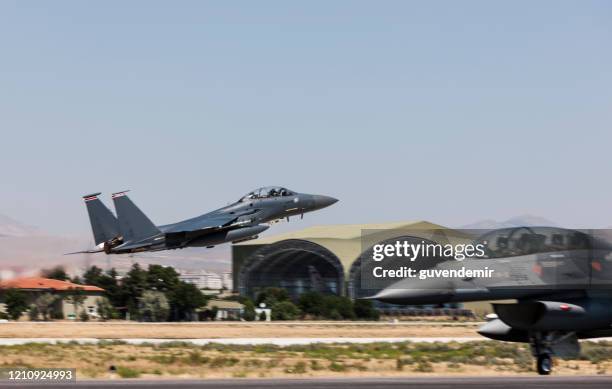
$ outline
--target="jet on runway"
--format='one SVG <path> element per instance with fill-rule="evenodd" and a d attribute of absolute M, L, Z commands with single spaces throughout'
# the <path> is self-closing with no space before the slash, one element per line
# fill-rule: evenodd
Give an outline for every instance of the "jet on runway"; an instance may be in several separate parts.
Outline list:
<path fill-rule="evenodd" d="M 89 216 L 97 249 L 81 251 L 77 253 L 93 253 L 120 254 L 177 249 L 188 247 L 212 247 L 219 244 L 229 242 L 235 243 L 257 238 L 260 233 L 268 229 L 270 223 L 295 216 L 321 209 L 336 203 L 337 199 L 327 196 L 298 193 L 282 187 L 263 187 L 249 193 L 230 205 L 196 217 L 173 224 L 157 226 L 127 197 L 127 191 L 114 193 L 112 197 L 116 211 L 116 216 L 100 201 L 98 193 L 83 196 Z"/>
<path fill-rule="evenodd" d="M 496 277 L 452 279 L 426 279 L 406 278 L 389 286 L 370 298 L 389 303 L 412 305 L 458 302 L 516 299 L 517 303 L 493 303 L 495 314 L 477 331 L 482 335 L 495 340 L 530 343 L 533 355 L 537 358 L 537 369 L 539 374 L 548 375 L 552 369 L 552 356 L 575 357 L 581 350 L 577 339 L 582 339 L 612 336 L 612 235 L 609 230 L 580 231 L 551 227 L 517 227 L 491 231 L 475 240 L 474 244 L 485 244 L 485 257 L 460 262 L 450 259 L 434 264 L 435 269 L 483 269 L 487 267 L 495 270 Z"/>

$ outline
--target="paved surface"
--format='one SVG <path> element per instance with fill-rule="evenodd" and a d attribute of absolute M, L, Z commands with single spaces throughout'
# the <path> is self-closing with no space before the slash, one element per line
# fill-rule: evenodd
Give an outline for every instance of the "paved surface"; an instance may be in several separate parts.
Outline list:
<path fill-rule="evenodd" d="M 194 381 L 190 380 L 163 380 L 153 381 L 131 380 L 103 381 L 81 381 L 74 383 L 56 384 L 50 383 L 32 384 L 22 383 L 8 384 L 0 383 L 0 388 L 39 388 L 44 389 L 51 388 L 55 389 L 88 388 L 100 389 L 105 388 L 117 389 L 122 388 L 159 388 L 194 389 L 198 388 L 249 389 L 287 388 L 306 389 L 333 389 L 344 388 L 359 389 L 363 388 L 386 389 L 411 388 L 442 389 L 504 388 L 519 389 L 537 388 L 572 389 L 577 388 L 600 389 L 608 389 L 612 387 L 612 376 L 556 377 L 534 377 L 442 377 L 362 379 L 315 379 L 295 380 L 291 379 L 263 380 L 255 380 L 247 379 Z"/>

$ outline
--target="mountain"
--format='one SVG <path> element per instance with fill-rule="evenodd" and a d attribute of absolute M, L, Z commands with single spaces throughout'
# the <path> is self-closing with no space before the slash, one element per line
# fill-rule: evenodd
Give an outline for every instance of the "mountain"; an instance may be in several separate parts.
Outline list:
<path fill-rule="evenodd" d="M 198 248 L 192 248 L 155 253 L 143 253 L 132 255 L 119 255 L 107 256 L 103 254 L 84 254 L 66 255 L 64 254 L 90 248 L 94 245 L 88 232 L 82 235 L 70 236 L 55 235 L 47 233 L 41 229 L 27 225 L 5 215 L 0 215 L 0 278 L 8 278 L 12 276 L 35 275 L 42 269 L 60 265 L 64 267 L 71 274 L 79 274 L 86 268 L 92 265 L 105 269 L 109 267 L 115 267 L 121 272 L 129 270 L 133 263 L 137 262 L 144 266 L 151 264 L 157 264 L 174 267 L 178 269 L 193 270 L 203 269 L 214 272 L 228 271 L 231 266 L 231 246 L 227 245 L 218 246 L 212 249 Z"/>
<path fill-rule="evenodd" d="M 558 227 L 558 224 L 542 217 L 527 214 L 510 218 L 504 221 L 496 221 L 491 219 L 487 219 L 458 227 L 464 229 L 483 229 L 487 230 L 491 229 L 506 228 L 524 226 L 547 226 Z"/>
<path fill-rule="evenodd" d="M 39 235 L 44 234 L 39 228 L 27 225 L 17 221 L 5 215 L 0 214 L 0 237 L 19 237 L 35 235 Z"/>

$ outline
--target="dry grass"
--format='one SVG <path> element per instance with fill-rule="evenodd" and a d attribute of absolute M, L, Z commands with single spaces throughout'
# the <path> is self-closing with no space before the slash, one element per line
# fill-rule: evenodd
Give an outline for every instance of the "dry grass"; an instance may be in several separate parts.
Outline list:
<path fill-rule="evenodd" d="M 166 323 L 106 322 L 62 322 L 12 322 L 0 324 L 0 338 L 97 338 L 106 339 L 149 338 L 172 339 L 219 338 L 268 338 L 315 337 L 319 338 L 352 337 L 356 338 L 371 337 L 474 337 L 478 323 L 433 323 L 401 322 L 394 324 L 386 322 L 361 323 L 357 322 L 278 322 L 270 323 L 248 322 Z"/>
<path fill-rule="evenodd" d="M 488 342 L 450 343 L 384 343 L 361 345 L 350 344 L 295 346 L 283 348 L 269 345 L 257 346 L 231 346 L 217 345 L 195 346 L 176 341 L 160 345 L 128 345 L 121 342 L 104 342 L 99 345 L 82 345 L 71 343 L 53 345 L 36 343 L 16 346 L 0 346 L 0 367 L 46 367 L 77 368 L 77 378 L 190 378 L 273 377 L 397 376 L 432 375 L 533 375 L 533 363 L 526 345 Z M 589 351 L 579 359 L 568 361 L 556 360 L 555 374 L 566 375 L 605 374 L 612 366 L 612 344 L 589 344 Z"/>

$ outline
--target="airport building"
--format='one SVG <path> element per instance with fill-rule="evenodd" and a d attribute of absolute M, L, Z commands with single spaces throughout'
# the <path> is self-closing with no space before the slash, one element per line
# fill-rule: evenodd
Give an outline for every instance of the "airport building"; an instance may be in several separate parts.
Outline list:
<path fill-rule="evenodd" d="M 254 297 L 259 289 L 274 286 L 287 289 L 290 295 L 295 297 L 307 291 L 317 291 L 336 294 L 355 298 L 373 295 L 379 290 L 398 280 L 386 280 L 387 285 L 363 285 L 362 270 L 362 258 L 371 257 L 373 245 L 378 243 L 393 242 L 399 239 L 418 242 L 450 243 L 463 238 L 460 233 L 452 229 L 425 221 L 393 223 L 315 226 L 298 231 L 236 244 L 232 248 L 232 269 L 234 290 L 242 295 Z"/>

